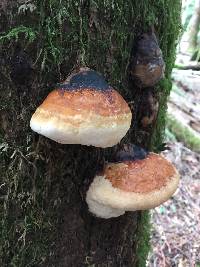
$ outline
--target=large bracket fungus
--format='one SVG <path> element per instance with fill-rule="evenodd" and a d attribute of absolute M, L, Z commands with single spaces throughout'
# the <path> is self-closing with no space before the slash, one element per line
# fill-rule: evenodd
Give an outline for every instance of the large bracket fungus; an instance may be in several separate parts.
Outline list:
<path fill-rule="evenodd" d="M 126 102 L 118 92 L 108 85 L 102 75 L 95 71 L 87 68 L 81 68 L 80 71 L 72 74 L 68 78 L 64 83 L 59 85 L 57 89 L 50 93 L 41 105 L 37 109 L 31 119 L 30 125 L 32 130 L 49 138 L 59 143 L 66 144 L 79 144 L 104 148 L 116 145 L 126 134 L 130 127 L 132 116 L 131 111 Z"/>
<path fill-rule="evenodd" d="M 89 207 L 89 211 L 98 217 L 105 218 L 117 217 L 123 214 L 127 211 L 144 210 L 156 207 L 170 198 L 177 188 L 179 180 L 179 175 L 175 167 L 162 156 L 154 153 L 144 154 L 145 158 L 136 159 L 135 154 L 131 157 L 128 153 L 124 152 L 122 156 L 118 156 L 119 162 L 112 163 L 108 163 L 102 173 L 97 175 L 90 186 L 86 197 L 86 201 Z"/>

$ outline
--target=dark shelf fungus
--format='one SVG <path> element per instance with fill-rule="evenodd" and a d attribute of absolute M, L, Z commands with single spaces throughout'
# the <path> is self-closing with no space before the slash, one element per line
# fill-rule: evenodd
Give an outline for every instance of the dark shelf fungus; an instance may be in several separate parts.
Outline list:
<path fill-rule="evenodd" d="M 179 174 L 172 164 L 162 156 L 154 153 L 148 153 L 145 158 L 133 160 L 128 159 L 121 162 L 111 163 L 106 163 L 104 170 L 100 174 L 96 175 L 87 192 L 86 197 L 86 201 L 89 207 L 89 211 L 98 217 L 105 218 L 117 217 L 125 213 L 125 211 L 145 210 L 158 206 L 170 198 L 177 189 L 179 181 Z"/>
<path fill-rule="evenodd" d="M 142 34 L 136 38 L 132 52 L 131 61 L 129 68 L 130 68 L 130 73 L 131 77 L 135 84 L 139 87 L 150 87 L 154 86 L 164 77 L 165 65 L 162 55 L 162 51 L 159 47 L 158 42 L 153 30 L 149 31 L 149 32 Z"/>
<path fill-rule="evenodd" d="M 133 144 L 123 144 L 125 145 L 121 146 L 119 150 L 115 153 L 111 162 L 116 162 L 131 161 L 144 159 L 148 155 L 148 151 L 143 148 L 140 147 Z"/>
<path fill-rule="evenodd" d="M 90 88 L 98 90 L 103 90 L 103 91 L 111 89 L 111 88 L 103 76 L 99 73 L 93 70 L 88 69 L 86 68 L 84 72 L 84 70 L 78 73 L 73 74 L 67 81 L 62 84 L 58 84 L 58 88 L 60 88 L 68 90 L 75 90 L 83 88 Z"/>
<path fill-rule="evenodd" d="M 121 95 L 118 92 L 108 85 L 102 75 L 95 71 L 85 68 L 81 68 L 78 72 L 71 74 L 64 83 L 59 85 L 55 90 L 50 93 L 44 101 L 37 109 L 31 119 L 30 126 L 34 131 L 47 137 L 59 143 L 66 144 L 79 144 L 100 147 L 110 147 L 117 144 L 126 134 L 130 127 L 132 116 L 131 111 L 128 105 Z"/>
<path fill-rule="evenodd" d="M 138 118 L 140 123 L 143 128 L 146 128 L 152 125 L 155 121 L 157 117 L 159 106 L 158 101 L 158 97 L 156 97 L 153 91 L 149 89 L 145 91 L 144 92 L 140 101 L 140 105 L 138 108 Z"/>

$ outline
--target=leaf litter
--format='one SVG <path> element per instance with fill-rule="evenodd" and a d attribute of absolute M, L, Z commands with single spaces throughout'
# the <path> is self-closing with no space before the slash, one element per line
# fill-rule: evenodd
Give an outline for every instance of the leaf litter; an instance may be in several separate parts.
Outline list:
<path fill-rule="evenodd" d="M 151 218 L 152 227 L 151 240 L 152 250 L 148 258 L 147 266 L 150 267 L 196 267 L 200 266 L 200 154 L 192 151 L 184 146 L 182 143 L 175 142 L 173 143 L 168 143 L 168 150 L 163 152 L 164 156 L 172 162 L 173 162 L 179 171 L 181 176 L 179 187 L 173 197 L 162 205 L 156 208 L 151 211 L 152 219 Z"/>

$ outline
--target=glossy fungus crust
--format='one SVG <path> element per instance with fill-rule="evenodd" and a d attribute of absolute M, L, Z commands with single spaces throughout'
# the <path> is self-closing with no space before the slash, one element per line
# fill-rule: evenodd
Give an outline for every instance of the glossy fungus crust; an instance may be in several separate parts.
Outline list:
<path fill-rule="evenodd" d="M 111 162 L 118 162 L 131 161 L 145 159 L 147 157 L 148 153 L 148 151 L 143 148 L 140 147 L 136 145 L 130 144 L 124 144 L 115 154 L 112 159 Z"/>
<path fill-rule="evenodd" d="M 78 73 L 72 74 L 67 81 L 62 84 L 58 84 L 58 88 L 60 88 L 68 90 L 78 90 L 84 88 L 93 89 L 97 90 L 104 91 L 111 89 L 113 87 L 110 87 L 103 76 L 99 73 L 93 70 L 87 69 L 83 69 Z"/>

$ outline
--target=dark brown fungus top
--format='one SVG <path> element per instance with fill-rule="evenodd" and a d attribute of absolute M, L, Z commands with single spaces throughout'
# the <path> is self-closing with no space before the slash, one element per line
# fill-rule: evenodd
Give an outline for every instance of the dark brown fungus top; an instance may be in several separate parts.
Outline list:
<path fill-rule="evenodd" d="M 153 86 L 163 77 L 165 69 L 165 64 L 163 60 L 161 48 L 160 50 L 157 39 L 154 33 L 155 32 L 149 32 L 147 33 L 141 34 L 141 35 L 137 37 L 133 48 L 131 64 L 130 65 L 130 73 L 133 80 L 136 85 L 140 87 L 151 87 Z"/>

